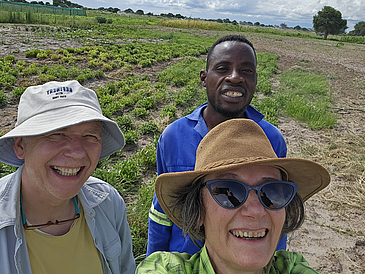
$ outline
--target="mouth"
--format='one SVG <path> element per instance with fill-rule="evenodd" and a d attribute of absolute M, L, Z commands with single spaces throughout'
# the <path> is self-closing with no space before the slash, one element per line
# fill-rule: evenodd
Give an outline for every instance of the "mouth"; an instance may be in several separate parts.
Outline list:
<path fill-rule="evenodd" d="M 83 168 L 84 167 L 72 168 L 65 168 L 54 166 L 50 167 L 57 173 L 63 176 L 74 176 L 78 175 Z"/>
<path fill-rule="evenodd" d="M 268 229 L 264 229 L 266 230 L 258 231 L 248 231 L 238 230 L 230 231 L 231 234 L 237 238 L 242 239 L 251 240 L 255 240 L 264 238 L 268 232 Z"/>
<path fill-rule="evenodd" d="M 225 96 L 233 98 L 241 97 L 244 95 L 240 92 L 236 91 L 228 91 L 222 94 L 225 95 Z"/>

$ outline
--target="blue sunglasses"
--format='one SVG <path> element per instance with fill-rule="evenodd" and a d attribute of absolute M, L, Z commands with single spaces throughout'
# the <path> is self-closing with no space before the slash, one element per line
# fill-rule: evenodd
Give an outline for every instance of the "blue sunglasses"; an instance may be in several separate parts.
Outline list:
<path fill-rule="evenodd" d="M 279 210 L 285 208 L 292 200 L 297 192 L 298 186 L 296 183 L 285 181 L 272 181 L 263 183 L 258 186 L 248 186 L 242 182 L 236 180 L 226 179 L 216 179 L 207 181 L 204 183 L 207 187 L 214 200 L 222 207 L 228 209 L 235 209 L 241 206 L 247 200 L 250 189 L 256 190 L 259 200 L 264 207 L 270 210 Z"/>

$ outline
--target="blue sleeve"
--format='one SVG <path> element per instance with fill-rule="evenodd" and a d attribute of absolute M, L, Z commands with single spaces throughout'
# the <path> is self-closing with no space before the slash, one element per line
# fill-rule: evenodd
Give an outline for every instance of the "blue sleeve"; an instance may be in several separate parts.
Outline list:
<path fill-rule="evenodd" d="M 148 222 L 149 226 L 148 227 L 148 233 L 147 250 L 146 257 L 156 251 L 169 251 L 169 244 L 171 236 L 172 225 L 164 225 L 161 221 L 161 224 L 155 221 L 150 217 L 153 216 L 156 218 L 161 217 L 164 212 L 161 207 L 159 203 L 154 192 L 153 200 L 149 215 Z M 166 166 L 165 162 L 163 159 L 162 145 L 161 144 L 162 140 L 161 135 L 157 145 L 157 169 L 158 175 L 168 172 Z"/>
<path fill-rule="evenodd" d="M 285 140 L 283 135 L 278 128 L 273 125 L 270 123 L 262 119 L 262 120 L 258 123 L 262 129 L 263 129 L 269 140 L 276 154 L 279 158 L 285 158 L 287 154 L 287 148 Z"/>
<path fill-rule="evenodd" d="M 286 250 L 287 244 L 287 234 L 285 234 L 282 239 L 281 238 L 279 242 L 276 250 Z"/>
<path fill-rule="evenodd" d="M 148 222 L 149 226 L 148 229 L 148 233 L 147 250 L 146 257 L 156 251 L 168 251 L 169 249 L 169 244 L 171 236 L 172 227 L 172 223 L 170 226 L 160 224 L 151 219 L 149 215 Z M 153 206 L 151 207 L 150 214 L 152 209 L 156 210 L 162 213 L 163 213 L 163 211 L 159 203 L 158 202 L 156 195 L 154 193 L 153 202 Z"/>
<path fill-rule="evenodd" d="M 168 172 L 165 161 L 164 162 L 163 155 L 163 149 L 161 144 L 163 141 L 162 142 L 163 135 L 161 135 L 158 141 L 157 146 L 156 162 L 157 166 L 157 174 L 159 175 L 163 173 L 167 173 Z"/>

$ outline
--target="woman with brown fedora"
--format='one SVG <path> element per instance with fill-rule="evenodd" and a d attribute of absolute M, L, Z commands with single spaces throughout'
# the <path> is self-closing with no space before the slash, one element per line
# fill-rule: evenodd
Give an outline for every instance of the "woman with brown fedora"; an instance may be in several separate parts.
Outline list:
<path fill-rule="evenodd" d="M 277 158 L 263 130 L 253 121 L 246 119 L 231 119 L 213 128 L 202 140 L 197 150 L 196 162 L 194 171 L 161 174 L 156 180 L 155 191 L 160 204 L 169 218 L 193 239 L 198 239 L 204 242 L 201 251 L 192 256 L 186 253 L 170 252 L 155 252 L 138 265 L 136 273 L 261 273 L 316 273 L 299 253 L 284 251 L 275 251 L 280 238 L 287 233 L 299 228 L 304 219 L 304 209 L 303 202 L 328 185 L 330 181 L 330 176 L 324 167 L 312 161 L 293 158 Z"/>

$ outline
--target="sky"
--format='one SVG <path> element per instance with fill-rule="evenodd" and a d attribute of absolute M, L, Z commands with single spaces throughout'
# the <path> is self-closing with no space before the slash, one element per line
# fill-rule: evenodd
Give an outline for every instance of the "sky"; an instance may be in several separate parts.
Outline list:
<path fill-rule="evenodd" d="M 283 23 L 289 27 L 293 27 L 298 25 L 303 28 L 312 28 L 313 16 L 317 14 L 325 6 L 331 6 L 342 13 L 342 19 L 346 19 L 348 28 L 346 32 L 353 30 L 356 23 L 360 21 L 365 21 L 365 0 L 258 0 L 254 1 L 242 0 L 208 0 L 204 1 L 190 0 L 74 0 L 73 2 L 89 8 L 109 7 L 118 8 L 124 10 L 131 8 L 134 12 L 138 10 L 142 10 L 146 13 L 151 12 L 156 15 L 164 13 L 180 14 L 187 17 L 207 19 L 225 19 L 241 21 L 259 22 L 266 25 L 279 25 Z"/>

